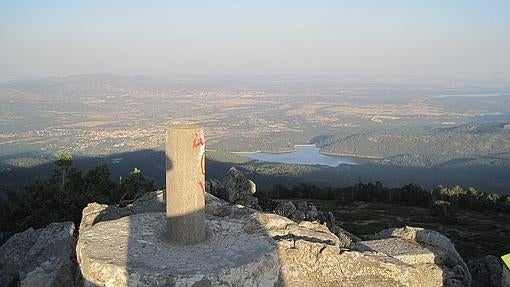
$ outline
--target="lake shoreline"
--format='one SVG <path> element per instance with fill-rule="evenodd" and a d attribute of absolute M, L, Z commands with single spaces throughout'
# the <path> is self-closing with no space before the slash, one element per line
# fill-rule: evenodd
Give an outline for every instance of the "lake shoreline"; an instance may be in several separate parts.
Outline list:
<path fill-rule="evenodd" d="M 238 154 L 252 154 L 257 153 L 276 154 L 282 154 L 295 152 L 297 151 L 295 148 L 291 150 L 277 151 L 264 151 L 260 150 L 252 151 L 241 151 L 231 152 L 229 153 Z M 296 147 L 313 147 L 317 145 L 313 144 L 297 144 L 293 146 Z"/>
<path fill-rule="evenodd" d="M 371 156 L 365 155 L 361 155 L 345 154 L 331 153 L 320 151 L 318 152 L 321 154 L 330 156 L 347 157 L 365 159 L 376 159 L 381 160 L 379 159 L 384 159 L 383 157 Z"/>
<path fill-rule="evenodd" d="M 329 155 L 320 153 L 320 149 L 315 145 L 310 144 L 306 145 L 295 145 L 295 149 L 291 151 L 281 152 L 263 152 L 259 151 L 251 152 L 235 152 L 235 154 L 250 158 L 254 160 L 270 162 L 293 164 L 314 165 L 320 165 L 332 167 L 336 167 L 340 165 L 354 165 L 363 164 L 361 163 L 367 159 L 344 156 Z"/>
<path fill-rule="evenodd" d="M 319 155 L 320 154 L 327 156 L 342 157 L 347 157 L 355 159 L 368 160 L 378 160 L 385 159 L 382 157 L 373 156 L 365 155 L 359 155 L 339 153 L 334 153 L 324 152 L 319 149 L 318 147 L 319 151 Z M 291 150 L 279 151 L 264 151 L 260 150 L 252 151 L 243 151 L 231 152 L 229 153 L 241 155 L 246 154 L 255 154 L 259 153 L 268 154 L 281 154 L 292 153 L 298 151 L 295 149 Z M 296 144 L 295 147 L 316 147 L 316 145 L 314 144 Z"/>

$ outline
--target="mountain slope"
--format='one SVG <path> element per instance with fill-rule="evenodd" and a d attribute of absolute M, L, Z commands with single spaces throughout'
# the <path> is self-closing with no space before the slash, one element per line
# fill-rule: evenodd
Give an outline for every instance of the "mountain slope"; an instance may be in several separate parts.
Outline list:
<path fill-rule="evenodd" d="M 382 163 L 410 166 L 432 166 L 445 163 L 457 159 L 481 160 L 485 158 L 489 161 L 496 161 L 500 164 L 506 165 L 510 163 L 510 123 L 488 122 L 490 123 L 472 123 L 450 128 L 432 129 L 418 129 L 414 132 L 361 133 L 344 137 L 331 137 L 318 144 L 322 152 L 330 154 L 362 156 L 380 158 Z"/>

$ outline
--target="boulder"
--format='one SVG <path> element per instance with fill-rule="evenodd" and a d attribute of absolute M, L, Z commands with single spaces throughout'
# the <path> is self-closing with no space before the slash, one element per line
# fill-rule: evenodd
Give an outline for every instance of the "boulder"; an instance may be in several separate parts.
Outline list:
<path fill-rule="evenodd" d="M 274 210 L 274 213 L 284 217 L 288 217 L 291 216 L 292 213 L 297 210 L 296 206 L 290 201 L 280 201 Z"/>
<path fill-rule="evenodd" d="M 472 260 L 467 263 L 472 277 L 472 287 L 480 287 L 485 286 L 494 287 L 498 287 L 502 286 L 502 279 L 503 267 L 498 258 L 492 255 L 488 255 L 484 257 Z"/>
<path fill-rule="evenodd" d="M 304 218 L 308 221 L 314 221 L 319 220 L 319 212 L 315 205 L 311 204 L 313 203 L 308 203 L 307 206 L 306 214 L 306 218 Z"/>
<path fill-rule="evenodd" d="M 489 282 L 491 287 L 497 287 L 501 286 L 502 282 L 502 277 L 503 267 L 499 260 L 496 256 L 490 255 L 488 255 L 484 257 L 488 271 L 489 275 Z"/>
<path fill-rule="evenodd" d="M 0 247 L 0 286 L 13 286 L 19 282 L 19 271 L 26 261 L 27 255 L 27 251 L 34 245 L 37 240 L 41 230 L 34 230 L 32 227 L 23 232 L 15 234 Z"/>
<path fill-rule="evenodd" d="M 467 262 L 468 267 L 470 271 L 470 273 L 472 277 L 472 282 L 471 286 L 474 287 L 481 287 L 490 286 L 489 283 L 489 272 L 484 259 L 482 257 L 481 259 L 471 260 Z"/>
<path fill-rule="evenodd" d="M 301 220 L 314 221 L 319 220 L 319 212 L 314 204 L 304 201 L 300 201 L 296 202 L 296 207 L 298 211 L 293 217 L 292 219 L 298 221 L 296 220 Z"/>
<path fill-rule="evenodd" d="M 503 265 L 502 282 L 502 286 L 505 287 L 510 287 L 510 267 L 504 266 Z"/>
<path fill-rule="evenodd" d="M 292 213 L 289 218 L 294 221 L 296 222 L 300 222 L 305 220 L 306 218 L 306 214 L 303 210 L 299 209 L 298 209 L 293 212 Z"/>
<path fill-rule="evenodd" d="M 446 255 L 443 250 L 436 248 L 426 248 L 415 242 L 398 237 L 390 237 L 392 238 L 374 240 L 362 241 L 355 243 L 355 249 L 362 251 L 379 252 L 385 254 L 411 265 L 422 264 L 445 264 Z"/>
<path fill-rule="evenodd" d="M 76 266 L 74 259 L 74 252 L 75 240 L 73 236 L 74 226 L 73 222 L 63 222 L 59 223 L 53 223 L 42 229 L 37 230 L 29 229 L 21 233 L 16 234 L 7 241 L 0 249 L 0 286 L 6 286 L 52 286 L 72 286 L 74 283 L 74 278 Z"/>
<path fill-rule="evenodd" d="M 294 203 L 290 201 L 281 201 L 277 206 L 274 211 L 274 212 L 278 214 L 289 218 L 295 221 L 307 220 L 308 221 L 319 221 L 326 222 L 320 219 L 324 219 L 328 216 L 321 212 L 319 212 L 315 205 L 311 203 L 304 201 L 298 201 Z"/>
<path fill-rule="evenodd" d="M 152 192 L 149 192 L 139 197 L 126 207 L 109 206 L 104 204 L 95 203 L 90 203 L 82 210 L 82 218 L 79 230 L 83 231 L 92 226 L 96 223 L 105 221 L 118 219 L 125 216 L 136 214 L 151 212 L 164 212 L 166 209 L 166 198 L 164 189 Z"/>
<path fill-rule="evenodd" d="M 215 179 L 211 179 L 211 180 L 206 181 L 206 192 L 214 195 L 227 201 L 226 190 L 222 183 L 219 181 Z"/>
<path fill-rule="evenodd" d="M 247 188 L 247 193 L 248 195 L 252 195 L 253 196 L 256 192 L 256 185 L 253 181 L 249 180 L 247 180 L 247 185 L 246 190 Z"/>
<path fill-rule="evenodd" d="M 213 180 L 206 182 L 206 192 L 208 192 L 231 203 L 244 205 L 258 210 L 262 210 L 258 203 L 258 199 L 253 196 L 256 192 L 256 186 L 254 182 L 247 179 L 243 173 L 234 167 L 231 166 L 222 182 L 213 179 Z"/>
<path fill-rule="evenodd" d="M 160 191 L 149 192 L 137 198 L 132 204 L 128 205 L 128 209 L 131 214 L 137 214 L 151 212 L 162 212 L 166 211 L 166 194 L 165 190 L 158 190 Z"/>
<path fill-rule="evenodd" d="M 340 247 L 342 247 L 346 248 L 350 247 L 357 242 L 361 241 L 361 239 L 353 234 L 340 227 L 334 224 L 332 228 L 327 228 L 340 239 Z"/>
<path fill-rule="evenodd" d="M 316 222 L 303 221 L 298 223 L 274 214 L 267 214 L 257 213 L 257 218 L 263 229 L 277 242 L 279 258 L 281 269 L 281 286 L 440 286 L 442 282 L 442 273 L 440 268 L 435 265 L 431 265 L 424 268 L 420 266 L 412 266 L 389 256 L 382 254 L 363 253 L 358 251 L 350 250 L 341 247 L 341 242 L 326 226 Z"/>
<path fill-rule="evenodd" d="M 248 196 L 241 199 L 239 199 L 234 203 L 256 209 L 257 210 L 261 210 L 261 208 L 258 203 L 258 199 L 256 197 L 250 196 Z"/>
<path fill-rule="evenodd" d="M 27 251 L 34 245 L 38 238 L 42 230 L 35 230 L 32 228 L 28 228 L 28 229 L 20 233 L 15 234 L 7 241 L 0 247 L 0 269 L 3 270 L 10 268 L 19 269 L 24 263 L 27 256 Z"/>
<path fill-rule="evenodd" d="M 64 222 L 60 223 L 52 223 L 42 230 L 37 240 L 27 254 L 27 259 L 20 271 L 21 286 L 70 286 L 74 280 L 75 269 L 74 256 L 74 251 L 75 241 L 73 235 L 75 225 L 71 222 Z"/>
<path fill-rule="evenodd" d="M 319 211 L 313 203 L 302 201 L 297 201 L 295 205 L 292 201 L 283 200 L 279 202 L 273 212 L 278 215 L 286 217 L 296 222 L 307 221 L 317 221 L 327 226 L 329 230 L 339 238 L 341 247 L 349 247 L 354 243 L 360 241 L 358 237 L 352 234 L 336 225 L 336 221 L 332 212 L 325 212 Z"/>
<path fill-rule="evenodd" d="M 243 173 L 242 173 L 234 167 L 232 167 L 228 170 L 226 178 L 225 176 L 222 183 L 226 190 L 226 196 L 225 200 L 233 204 L 237 200 L 246 196 L 252 195 L 249 189 L 248 181 Z"/>
<path fill-rule="evenodd" d="M 83 209 L 82 214 L 82 219 L 80 225 L 79 230 L 84 230 L 90 227 L 96 223 L 100 221 L 117 219 L 121 217 L 117 207 L 113 206 L 109 206 L 104 204 L 94 203 L 90 203 Z"/>
<path fill-rule="evenodd" d="M 394 237 L 396 237 L 415 242 L 437 254 L 442 254 L 437 257 L 438 263 L 444 271 L 444 282 L 445 286 L 471 286 L 471 276 L 467 265 L 456 250 L 453 243 L 445 236 L 436 231 L 415 227 L 406 226 L 402 228 L 393 228 L 387 229 L 375 234 L 374 239 L 384 239 Z"/>

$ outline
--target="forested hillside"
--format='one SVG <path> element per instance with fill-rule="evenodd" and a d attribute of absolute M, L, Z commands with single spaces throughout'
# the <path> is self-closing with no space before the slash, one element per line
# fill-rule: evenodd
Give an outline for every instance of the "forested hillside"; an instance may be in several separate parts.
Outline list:
<path fill-rule="evenodd" d="M 323 153 L 342 155 L 351 155 L 377 158 L 378 163 L 406 166 L 429 166 L 456 164 L 462 163 L 467 164 L 474 161 L 480 164 L 503 166 L 510 166 L 510 123 L 505 123 L 493 122 L 489 123 L 476 123 L 463 125 L 450 128 L 417 128 L 412 131 L 398 131 L 362 133 L 346 136 L 332 136 L 321 141 L 318 145 Z"/>

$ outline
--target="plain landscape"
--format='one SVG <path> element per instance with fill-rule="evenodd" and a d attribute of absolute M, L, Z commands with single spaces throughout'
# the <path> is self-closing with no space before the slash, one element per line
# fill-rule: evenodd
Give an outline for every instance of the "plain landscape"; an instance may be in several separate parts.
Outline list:
<path fill-rule="evenodd" d="M 130 77 L 101 74 L 2 82 L 0 87 L 3 103 L 0 107 L 0 176 L 4 177 L 52 161 L 54 153 L 64 150 L 72 153 L 75 158 L 102 157 L 145 149 L 162 150 L 166 126 L 172 122 L 199 122 L 205 126 L 209 154 L 224 161 L 237 156 L 230 153 L 259 151 L 273 153 L 294 151 L 297 145 L 316 145 L 322 155 L 342 156 L 357 164 L 332 167 L 326 165 L 300 166 L 243 160 L 256 173 L 271 175 L 301 176 L 303 182 L 323 185 L 344 186 L 358 182 L 381 181 L 391 187 L 413 182 L 431 188 L 440 185 L 458 184 L 486 192 L 508 194 L 510 158 L 510 88 L 501 84 L 478 84 L 440 81 L 376 82 L 298 77 L 248 77 L 244 79 L 184 79 L 167 81 L 141 76 Z M 163 183 L 154 166 L 142 171 Z M 121 156 L 111 159 L 114 166 L 122 166 L 126 158 Z M 2 186 L 13 186 L 15 182 L 2 180 Z"/>

